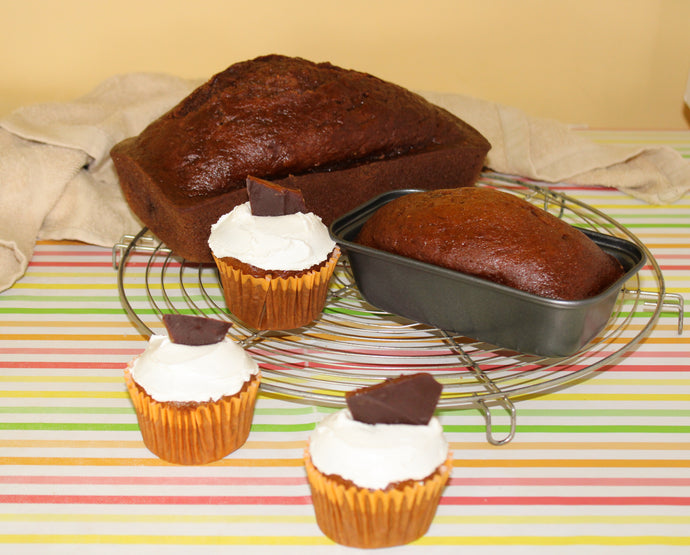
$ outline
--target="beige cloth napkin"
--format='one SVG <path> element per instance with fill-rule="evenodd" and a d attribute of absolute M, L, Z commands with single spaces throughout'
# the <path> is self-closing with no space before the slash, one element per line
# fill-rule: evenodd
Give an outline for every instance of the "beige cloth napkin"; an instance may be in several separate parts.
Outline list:
<path fill-rule="evenodd" d="M 690 161 L 684 160 L 677 151 L 667 146 L 636 147 L 597 144 L 579 135 L 564 124 L 552 120 L 532 117 L 515 108 L 455 94 L 423 93 L 429 100 L 456 114 L 464 114 L 463 119 L 481 131 L 493 146 L 487 158 L 487 166 L 498 172 L 521 176 L 552 183 L 565 182 L 583 185 L 596 185 L 614 187 L 649 203 L 661 204 L 674 202 L 690 190 Z"/>
<path fill-rule="evenodd" d="M 7 289 L 22 276 L 31 257 L 37 239 L 72 239 L 103 246 L 113 246 L 125 233 L 136 233 L 141 227 L 123 199 L 109 153 L 111 147 L 124 138 L 138 134 L 148 123 L 174 105 L 201 82 L 148 73 L 119 75 L 108 79 L 87 95 L 72 102 L 35 105 L 21 108 L 0 121 L 0 291 Z M 444 106 L 480 130 L 493 143 L 486 165 L 499 172 L 552 182 L 566 181 L 617 187 L 648 202 L 673 202 L 690 189 L 690 162 L 684 160 L 673 150 L 665 147 L 631 148 L 597 145 L 574 134 L 564 125 L 554 121 L 533 118 L 516 109 L 461 95 L 423 93 L 432 101 Z"/>
<path fill-rule="evenodd" d="M 121 194 L 115 170 L 109 155 L 110 148 L 119 141 L 137 134 L 150 122 L 186 96 L 198 83 L 166 75 L 154 74 L 125 74 L 108 79 L 87 95 L 72 102 L 33 105 L 18 109 L 0 122 L 0 291 L 7 289 L 22 276 L 32 255 L 37 239 L 71 239 L 103 246 L 112 246 L 126 233 L 136 232 L 141 226 L 129 209 Z"/>

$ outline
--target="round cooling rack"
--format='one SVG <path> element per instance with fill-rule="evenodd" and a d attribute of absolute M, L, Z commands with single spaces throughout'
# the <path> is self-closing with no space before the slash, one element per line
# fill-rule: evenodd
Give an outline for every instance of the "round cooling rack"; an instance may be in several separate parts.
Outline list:
<path fill-rule="evenodd" d="M 125 236 L 113 249 L 113 264 L 118 272 L 118 289 L 124 309 L 143 334 L 163 333 L 162 314 L 173 312 L 203 315 L 233 322 L 229 334 L 242 345 L 261 366 L 263 392 L 298 402 L 338 407 L 345 405 L 345 392 L 405 373 L 430 372 L 444 387 L 439 409 L 477 408 L 485 419 L 487 440 L 495 446 L 509 442 L 515 436 L 516 414 L 514 402 L 527 396 L 542 394 L 573 385 L 612 363 L 648 335 L 663 310 L 678 313 L 678 331 L 682 331 L 683 297 L 667 292 L 659 265 L 646 247 L 624 227 L 596 209 L 566 195 L 529 181 L 491 173 L 483 174 L 476 186 L 497 188 L 520 196 L 572 224 L 629 240 L 645 253 L 648 263 L 625 284 L 618 297 L 610 319 L 601 334 L 571 357 L 549 358 L 512 352 L 383 312 L 364 301 L 356 288 L 346 255 L 341 257 L 331 283 L 327 304 L 320 319 L 306 327 L 288 331 L 257 331 L 246 326 L 227 311 L 215 266 L 191 264 L 177 257 L 144 228 L 135 236 Z M 509 419 L 509 431 L 500 437 L 494 434 L 493 418 L 498 411 Z"/>

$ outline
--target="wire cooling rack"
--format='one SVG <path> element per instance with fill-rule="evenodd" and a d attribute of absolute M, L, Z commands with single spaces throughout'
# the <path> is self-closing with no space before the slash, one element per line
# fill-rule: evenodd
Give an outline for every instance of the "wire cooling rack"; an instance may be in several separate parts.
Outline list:
<path fill-rule="evenodd" d="M 299 402 L 339 407 L 345 405 L 345 392 L 405 373 L 431 372 L 444 386 L 439 408 L 454 409 L 477 408 L 485 419 L 487 441 L 498 446 L 514 438 L 516 427 L 515 400 L 568 387 L 609 366 L 648 335 L 663 310 L 677 313 L 679 334 L 683 326 L 683 297 L 666 292 L 662 272 L 650 251 L 623 226 L 596 209 L 566 195 L 534 182 L 491 173 L 483 174 L 476 186 L 497 188 L 520 196 L 570 223 L 633 241 L 647 256 L 647 264 L 622 288 L 608 323 L 600 335 L 571 357 L 549 358 L 512 352 L 402 318 L 374 308 L 361 298 L 353 279 L 346 256 L 342 256 L 333 277 L 325 309 L 320 319 L 301 329 L 286 331 L 258 331 L 248 328 L 226 309 L 215 265 L 191 264 L 177 257 L 144 228 L 136 236 L 125 236 L 113 249 L 113 265 L 117 270 L 120 299 L 130 318 L 144 334 L 163 333 L 162 314 L 172 312 L 203 315 L 233 322 L 229 334 L 245 348 L 261 367 L 263 392 Z M 494 433 L 494 419 L 500 413 L 509 420 L 509 432 L 500 436 Z"/>

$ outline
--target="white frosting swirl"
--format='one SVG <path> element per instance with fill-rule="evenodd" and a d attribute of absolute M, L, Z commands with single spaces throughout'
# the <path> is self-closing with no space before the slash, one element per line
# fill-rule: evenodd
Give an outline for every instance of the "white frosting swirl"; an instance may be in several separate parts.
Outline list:
<path fill-rule="evenodd" d="M 390 484 L 407 480 L 421 480 L 432 474 L 448 457 L 448 443 L 444 436 L 440 422 L 434 416 L 427 425 L 385 424 L 364 424 L 353 419 L 349 410 L 343 409 L 327 417 L 319 423 L 310 438 L 309 449 L 313 465 L 322 473 L 338 475 L 353 482 L 360 487 L 374 489 L 383 489 Z"/>
<path fill-rule="evenodd" d="M 144 352 L 133 360 L 130 370 L 133 379 L 155 400 L 161 402 L 200 402 L 215 401 L 224 396 L 236 394 L 242 388 L 243 384 L 259 371 L 257 363 L 236 343 L 228 338 L 212 345 L 192 346 L 174 343 L 166 336 L 152 335 Z"/>
<path fill-rule="evenodd" d="M 299 213 L 277 216 L 252 216 L 250 206 L 247 202 L 237 206 L 230 212 L 222 216 L 211 228 L 209 245 L 216 258 L 233 257 L 245 263 L 266 270 L 298 271 L 306 269 L 325 260 L 336 245 L 330 236 L 327 228 L 318 216 L 312 213 Z"/>

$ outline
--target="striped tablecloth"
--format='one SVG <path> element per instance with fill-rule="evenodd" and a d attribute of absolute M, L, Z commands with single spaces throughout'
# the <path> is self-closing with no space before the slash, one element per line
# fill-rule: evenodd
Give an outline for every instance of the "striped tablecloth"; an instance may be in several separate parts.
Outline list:
<path fill-rule="evenodd" d="M 150 553 L 165 546 L 169 553 L 223 552 L 310 553 L 349 551 L 325 539 L 316 525 L 301 460 L 308 434 L 330 409 L 260 397 L 251 434 L 246 446 L 219 462 L 201 467 L 180 467 L 161 462 L 144 448 L 122 378 L 124 365 L 143 349 L 145 340 L 129 320 L 120 303 L 110 250 L 80 244 L 46 242 L 39 244 L 26 276 L 0 297 L 0 550 L 4 553 Z M 614 365 L 567 389 L 518 401 L 516 439 L 500 448 L 486 443 L 483 417 L 474 409 L 441 411 L 440 417 L 454 453 L 454 472 L 429 533 L 414 544 L 389 551 L 397 553 L 569 553 L 591 548 L 593 553 L 690 553 L 690 333 L 678 334 L 678 314 L 664 312 L 649 337 Z M 557 188 L 601 210 L 621 222 L 647 245 L 662 269 L 668 291 L 680 294 L 690 303 L 690 196 L 670 206 L 650 206 L 616 191 L 563 186 Z M 582 132 L 602 142 L 670 144 L 690 158 L 690 132 Z M 645 316 L 634 316 L 631 326 L 641 328 Z"/>

